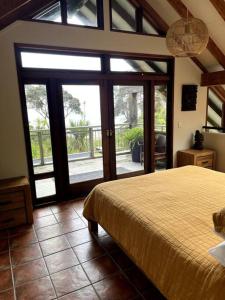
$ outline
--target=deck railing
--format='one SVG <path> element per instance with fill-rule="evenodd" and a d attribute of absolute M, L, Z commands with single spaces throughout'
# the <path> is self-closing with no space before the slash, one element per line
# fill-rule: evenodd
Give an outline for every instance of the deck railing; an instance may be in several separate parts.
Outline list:
<path fill-rule="evenodd" d="M 101 157 L 102 155 L 102 135 L 101 126 L 91 126 L 69 127 L 66 128 L 67 147 L 68 157 L 69 161 L 80 160 Z M 41 129 L 37 130 L 30 130 L 31 142 L 32 149 L 33 161 L 34 166 L 41 166 L 53 163 L 52 162 L 52 149 L 50 133 L 50 129 Z M 129 144 L 124 137 L 125 132 L 132 127 L 128 124 L 117 124 L 115 127 L 115 139 L 117 154 L 122 154 L 130 152 Z M 155 132 L 165 134 L 166 132 L 166 126 L 162 125 L 157 125 L 155 128 Z M 141 123 L 136 126 L 143 126 Z"/>

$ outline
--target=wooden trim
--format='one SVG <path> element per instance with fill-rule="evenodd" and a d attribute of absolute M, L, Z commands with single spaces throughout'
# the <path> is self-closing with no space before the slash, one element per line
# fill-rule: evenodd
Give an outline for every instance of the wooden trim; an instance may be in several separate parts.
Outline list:
<path fill-rule="evenodd" d="M 205 73 L 201 75 L 201 86 L 208 86 L 221 85 L 225 84 L 225 70 L 223 71 L 221 71 L 209 73 Z"/>
<path fill-rule="evenodd" d="M 224 128 L 225 128 L 225 103 L 223 103 L 222 108 L 222 114 L 221 127 Z M 224 131 L 225 133 L 225 130 Z"/>
<path fill-rule="evenodd" d="M 210 1 L 217 11 L 221 16 L 225 22 L 225 4 L 224 0 L 210 0 Z"/>
<path fill-rule="evenodd" d="M 145 58 L 151 60 L 149 59 L 160 60 L 165 60 L 166 61 L 170 59 L 172 60 L 175 58 L 171 55 L 165 55 L 138 53 L 126 52 L 118 51 L 96 50 L 92 50 L 81 48 L 75 48 L 63 47 L 55 46 L 39 45 L 33 44 L 15 43 L 15 48 L 21 51 L 39 52 L 60 54 L 60 53 L 69 55 L 73 55 L 74 54 L 79 55 L 100 56 L 104 54 L 117 57 L 119 56 L 123 58 L 130 57 L 138 59 L 143 59 Z"/>
<path fill-rule="evenodd" d="M 216 44 L 211 37 L 209 37 L 209 41 L 207 47 L 207 48 L 211 53 L 218 61 L 225 69 L 225 56 L 223 53 Z M 186 17 L 187 13 L 187 8 L 183 3 L 181 0 L 167 0 L 170 4 L 177 12 L 181 17 Z M 188 9 L 189 15 L 193 17 L 192 13 Z"/>
<path fill-rule="evenodd" d="M 42 20 L 26 18 L 25 17 L 23 18 L 18 19 L 24 21 L 28 22 L 41 23 L 45 24 L 58 25 L 71 27 L 84 28 L 88 29 L 99 30 L 103 31 L 105 29 L 103 28 L 93 26 L 85 25 L 81 25 L 68 23 L 56 22 L 48 20 Z"/>
<path fill-rule="evenodd" d="M 35 185 L 32 159 L 31 144 L 29 130 L 29 122 L 27 112 L 25 93 L 23 84 L 23 80 L 20 72 L 19 71 L 19 65 L 20 57 L 19 52 L 15 51 L 17 70 L 18 82 L 19 86 L 20 102 L 23 121 L 23 128 L 25 140 L 25 145 L 27 160 L 28 167 L 29 179 L 31 190 L 31 195 L 33 204 L 36 198 Z"/>
<path fill-rule="evenodd" d="M 0 17 L 0 30 L 17 20 L 22 20 L 34 22 L 54 24 L 58 25 L 61 24 L 61 25 L 77 27 L 88 28 L 102 30 L 104 29 L 103 6 L 103 0 L 97 0 L 97 21 L 98 27 L 93 26 L 70 24 L 67 21 L 67 4 L 65 0 L 60 0 L 61 14 L 62 22 L 55 22 L 51 21 L 39 20 L 32 19 L 35 15 L 57 2 L 57 0 L 29 0 L 24 3 L 6 13 Z"/>
<path fill-rule="evenodd" d="M 104 30 L 104 11 L 103 0 L 97 0 L 97 19 L 98 29 L 103 30 Z"/>
<path fill-rule="evenodd" d="M 128 73 L 124 74 L 119 73 L 109 74 L 90 74 L 90 76 L 88 76 L 88 72 L 84 73 L 80 72 L 61 71 L 57 70 L 44 70 L 40 71 L 36 70 L 28 70 L 24 71 L 25 70 L 21 71 L 22 74 L 24 79 L 28 79 L 32 76 L 34 79 L 38 80 L 42 78 L 48 79 L 50 76 L 55 79 L 64 78 L 66 78 L 71 80 L 73 79 L 77 81 L 86 80 L 119 80 L 139 81 L 141 82 L 144 80 L 158 80 L 165 81 L 165 82 L 169 80 L 169 75 L 165 75 L 149 74 L 144 75 L 138 74 L 132 74 Z"/>
<path fill-rule="evenodd" d="M 161 17 L 146 0 L 137 0 L 138 4 L 142 7 L 144 11 L 144 15 L 148 17 L 147 18 L 155 29 L 159 32 L 159 34 L 165 37 L 165 35 L 169 27 L 166 23 Z"/>
<path fill-rule="evenodd" d="M 199 67 L 202 72 L 207 73 L 208 71 L 206 67 L 195 57 L 191 57 L 191 60 Z"/>
<path fill-rule="evenodd" d="M 19 6 L 21 7 L 12 9 L 0 17 L 0 30 L 4 28 L 12 23 L 17 20 L 20 19 L 24 18 L 26 14 L 30 15 L 31 10 L 34 14 L 41 9 L 40 8 L 40 7 L 43 9 L 56 2 L 56 0 L 29 0 L 31 1 L 26 1 L 25 4 Z"/>
<path fill-rule="evenodd" d="M 48 178 L 55 177 L 55 173 L 53 170 L 52 172 L 48 172 L 42 173 L 34 174 L 34 179 L 37 180 L 47 179 Z"/>
<path fill-rule="evenodd" d="M 62 23 L 63 25 L 67 24 L 67 1 L 65 0 L 60 0 L 61 16 Z M 54 21 L 53 23 L 55 23 Z"/>
<path fill-rule="evenodd" d="M 206 126 L 207 126 L 208 118 L 208 113 L 209 99 L 209 88 L 207 88 L 207 99 L 206 112 L 205 125 Z"/>
<path fill-rule="evenodd" d="M 170 80 L 167 85 L 167 168 L 173 168 L 173 145 L 174 133 L 173 135 L 174 129 L 174 79 L 175 67 L 174 60 L 169 62 L 169 72 L 171 76 Z"/>
<path fill-rule="evenodd" d="M 129 0 L 129 1 L 136 9 L 136 14 L 135 19 L 136 17 L 136 31 L 129 31 L 117 29 L 114 29 L 112 25 L 112 0 L 109 0 L 109 5 L 110 13 L 109 11 L 110 19 L 110 29 L 111 31 L 125 33 L 130 34 L 134 34 L 150 36 L 165 37 L 165 31 L 161 29 L 160 30 L 159 22 L 157 20 L 157 14 L 153 9 L 146 1 L 147 0 Z M 158 33 L 159 34 L 152 34 L 144 33 L 143 30 L 143 15 L 148 20 Z M 146 12 L 145 7 L 148 7 L 147 11 Z M 152 13 L 151 11 L 152 8 Z"/>
<path fill-rule="evenodd" d="M 155 86 L 154 81 L 151 81 L 150 83 L 149 90 L 150 102 L 148 105 L 148 117 L 146 121 L 150 124 L 147 125 L 148 128 L 149 126 L 149 131 L 145 133 L 145 141 L 149 138 L 146 134 L 150 134 L 150 138 L 151 137 L 145 148 L 145 157 L 146 157 L 148 152 L 146 151 L 149 151 L 149 154 L 148 169 L 147 171 L 151 172 L 155 172 L 155 160 L 154 156 L 155 152 L 155 108 Z"/>
<path fill-rule="evenodd" d="M 139 33 L 143 33 L 143 21 L 142 23 L 143 17 L 143 10 L 141 6 L 137 7 L 136 8 L 136 32 Z"/>

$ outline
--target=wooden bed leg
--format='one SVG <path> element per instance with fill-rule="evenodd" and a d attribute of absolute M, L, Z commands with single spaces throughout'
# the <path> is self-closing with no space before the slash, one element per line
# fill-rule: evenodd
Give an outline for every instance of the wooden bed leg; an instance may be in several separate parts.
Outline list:
<path fill-rule="evenodd" d="M 89 231 L 93 233 L 97 233 L 98 231 L 98 223 L 94 221 L 90 221 L 89 219 L 88 223 L 88 227 Z"/>

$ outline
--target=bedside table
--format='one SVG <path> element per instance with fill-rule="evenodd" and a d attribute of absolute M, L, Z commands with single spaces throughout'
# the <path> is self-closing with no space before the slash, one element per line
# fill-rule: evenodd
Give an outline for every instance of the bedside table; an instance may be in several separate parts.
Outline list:
<path fill-rule="evenodd" d="M 28 179 L 25 177 L 19 177 L 17 178 L 12 178 L 8 179 L 0 180 L 0 229 L 4 229 L 17 226 L 23 224 L 33 224 L 33 212 L 31 196 L 30 188 Z"/>
<path fill-rule="evenodd" d="M 210 169 L 215 169 L 216 157 L 216 152 L 213 150 L 207 149 L 199 150 L 191 149 L 187 149 L 189 150 L 178 151 L 177 154 L 177 166 L 179 167 L 189 165 L 194 165 Z"/>

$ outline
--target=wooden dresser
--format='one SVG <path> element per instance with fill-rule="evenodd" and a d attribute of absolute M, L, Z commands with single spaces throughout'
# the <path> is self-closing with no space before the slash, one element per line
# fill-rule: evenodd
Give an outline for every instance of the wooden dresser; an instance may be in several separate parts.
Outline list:
<path fill-rule="evenodd" d="M 33 212 L 31 196 L 30 188 L 28 180 L 26 177 L 19 177 L 15 178 L 0 180 L 0 229 L 4 229 L 17 226 L 23 224 L 33 224 Z"/>
<path fill-rule="evenodd" d="M 187 149 L 189 150 L 178 151 L 177 154 L 177 166 L 179 167 L 187 165 L 194 165 L 202 167 L 211 169 L 215 169 L 216 157 L 216 152 L 213 150 L 207 149 L 199 150 L 191 149 Z"/>

